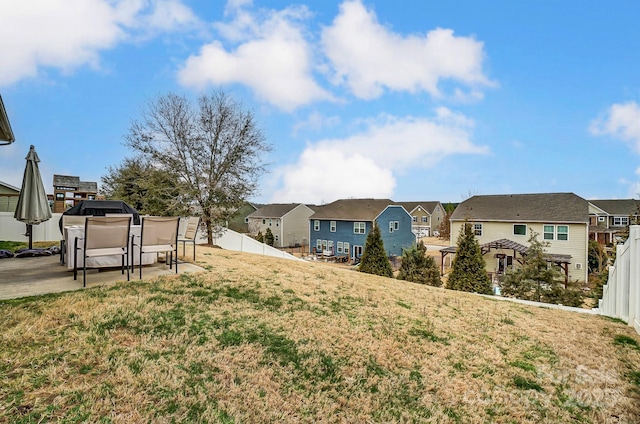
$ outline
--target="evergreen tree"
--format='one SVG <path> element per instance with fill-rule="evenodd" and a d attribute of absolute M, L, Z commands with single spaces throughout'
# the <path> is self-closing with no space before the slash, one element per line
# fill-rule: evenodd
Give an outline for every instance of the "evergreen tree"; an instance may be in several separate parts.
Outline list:
<path fill-rule="evenodd" d="M 258 231 L 256 238 L 256 240 L 262 243 L 264 243 L 264 237 L 261 231 Z"/>
<path fill-rule="evenodd" d="M 483 294 L 492 294 L 492 285 L 486 270 L 486 264 L 482 255 L 480 247 L 475 237 L 470 223 L 465 222 L 458 237 L 456 254 L 453 260 L 452 269 L 448 278 L 447 288 L 460 291 L 475 292 Z"/>
<path fill-rule="evenodd" d="M 270 246 L 274 246 L 274 236 L 270 228 L 267 228 L 267 229 L 264 236 L 264 243 Z"/>
<path fill-rule="evenodd" d="M 413 245 L 410 249 L 406 249 L 403 251 L 401 263 L 397 279 L 439 287 L 443 284 L 440 277 L 440 272 L 432 256 L 426 256 L 427 248 L 421 240 L 417 245 Z"/>
<path fill-rule="evenodd" d="M 390 263 L 385 251 L 379 227 L 374 222 L 374 225 L 367 237 L 364 251 L 362 255 L 359 270 L 366 273 L 393 278 L 393 271 Z"/>
<path fill-rule="evenodd" d="M 555 266 L 550 266 L 545 255 L 545 249 L 548 245 L 537 240 L 538 233 L 532 232 L 529 242 L 530 246 L 525 256 L 522 266 L 507 272 L 501 279 L 501 294 L 527 300 L 549 303 L 559 303 L 570 306 L 580 306 L 582 302 L 582 294 L 579 289 L 569 288 L 565 289 L 561 273 Z"/>

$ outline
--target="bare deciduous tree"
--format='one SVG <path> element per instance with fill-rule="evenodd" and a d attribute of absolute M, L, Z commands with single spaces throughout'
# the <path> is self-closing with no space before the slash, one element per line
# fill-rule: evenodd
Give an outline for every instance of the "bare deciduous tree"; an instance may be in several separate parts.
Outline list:
<path fill-rule="evenodd" d="M 197 206 L 202 216 L 202 223 L 206 228 L 209 245 L 213 243 L 213 230 L 216 224 L 224 223 L 247 198 L 256 192 L 258 178 L 267 170 L 262 157 L 271 150 L 251 111 L 245 110 L 242 105 L 220 90 L 199 98 L 196 107 L 183 96 L 172 94 L 162 95 L 148 103 L 140 121 L 134 121 L 125 139 L 125 144 L 158 168 L 174 176 L 182 197 L 181 201 L 192 206 Z"/>

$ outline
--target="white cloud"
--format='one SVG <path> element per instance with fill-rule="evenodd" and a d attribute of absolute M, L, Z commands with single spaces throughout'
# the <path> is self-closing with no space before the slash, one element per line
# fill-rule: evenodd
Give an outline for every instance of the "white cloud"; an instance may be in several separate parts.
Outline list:
<path fill-rule="evenodd" d="M 260 12 L 250 13 L 243 9 L 244 2 L 227 6 L 227 12 L 236 18 L 230 23 L 218 23 L 216 27 L 222 36 L 233 42 L 241 42 L 232 50 L 228 50 L 221 41 L 217 40 L 203 46 L 198 54 L 190 56 L 178 74 L 178 78 L 181 84 L 199 89 L 212 85 L 239 83 L 246 85 L 254 91 L 258 98 L 289 112 L 299 106 L 318 100 L 331 99 L 330 95 L 316 83 L 312 76 L 312 54 L 310 46 L 304 36 L 304 29 L 300 23 L 309 13 L 306 7 L 292 7 L 279 11 Z"/>
<path fill-rule="evenodd" d="M 335 82 L 347 85 L 358 98 L 371 99 L 380 96 L 384 90 L 416 92 L 425 91 L 435 96 L 443 95 L 438 87 L 440 81 L 446 79 L 463 84 L 471 90 L 465 94 L 459 87 L 450 95 L 454 98 L 467 101 L 483 97 L 478 88 L 494 85 L 483 73 L 482 64 L 485 56 L 483 43 L 471 37 L 455 36 L 452 30 L 437 28 L 425 34 L 403 36 L 380 24 L 374 12 L 366 9 L 360 0 L 348 0 L 341 4 L 339 14 L 330 26 L 324 29 L 322 36 L 323 49 L 335 69 Z"/>
<path fill-rule="evenodd" d="M 133 36 L 182 28 L 196 20 L 190 9 L 177 0 L 123 0 L 119 1 L 99 0 L 40 0 L 18 1 L 5 0 L 0 3 L 0 49 L 2 53 L 2 64 L 0 68 L 0 86 L 12 84 L 26 78 L 37 77 L 44 68 L 55 68 L 65 72 L 70 72 L 79 67 L 88 65 L 95 68 L 99 67 L 99 53 L 103 50 L 110 49 Z"/>
<path fill-rule="evenodd" d="M 340 124 L 341 120 L 340 117 L 335 115 L 331 116 L 326 116 L 321 114 L 317 112 L 312 112 L 306 119 L 295 124 L 293 127 L 292 134 L 297 135 L 301 131 L 305 130 L 310 131 L 317 131 L 329 128 L 333 128 Z"/>
<path fill-rule="evenodd" d="M 589 131 L 595 135 L 609 135 L 623 140 L 629 143 L 636 151 L 640 153 L 640 107 L 635 101 L 630 101 L 626 103 L 613 104 L 604 116 L 595 120 L 590 124 Z"/>
<path fill-rule="evenodd" d="M 307 148 L 302 154 L 298 162 L 294 165 L 282 167 L 276 171 L 276 177 L 282 180 L 283 187 L 274 193 L 271 202 L 299 202 L 320 204 L 327 203 L 340 198 L 361 197 L 386 198 L 391 196 L 395 187 L 395 179 L 390 169 L 379 166 L 371 159 L 359 153 L 355 153 L 351 150 L 338 147 L 315 146 Z"/>
<path fill-rule="evenodd" d="M 327 202 L 346 197 L 391 197 L 395 186 L 395 174 L 407 172 L 414 168 L 427 168 L 433 166 L 445 157 L 458 154 L 485 154 L 489 152 L 488 147 L 475 145 L 470 139 L 473 121 L 463 115 L 440 107 L 433 118 L 426 118 L 382 116 L 369 122 L 364 130 L 347 138 L 321 140 L 307 147 L 296 164 L 282 167 L 275 172 L 283 187 L 272 195 L 272 202 L 303 201 L 313 203 Z"/>

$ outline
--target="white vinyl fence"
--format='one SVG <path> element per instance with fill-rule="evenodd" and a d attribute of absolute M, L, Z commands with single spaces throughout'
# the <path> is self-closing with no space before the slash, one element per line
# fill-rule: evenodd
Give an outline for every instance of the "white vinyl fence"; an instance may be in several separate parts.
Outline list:
<path fill-rule="evenodd" d="M 29 237 L 25 236 L 26 230 L 26 225 L 14 218 L 14 212 L 0 212 L 0 240 L 6 241 L 27 242 Z M 42 223 L 32 226 L 32 231 L 33 235 L 32 239 L 34 242 L 41 241 L 59 241 L 62 237 L 59 227 L 59 220 L 62 214 L 54 212 L 52 218 Z"/>
<path fill-rule="evenodd" d="M 603 288 L 603 297 L 599 302 L 598 313 L 620 319 L 626 322 L 640 334 L 640 225 L 631 225 L 629 229 L 629 237 L 623 245 L 617 245 L 615 264 L 609 268 L 609 276 L 607 284 Z"/>
<path fill-rule="evenodd" d="M 246 235 L 238 233 L 232 230 L 225 228 L 221 228 L 220 231 L 214 232 L 214 236 L 213 243 L 218 246 L 224 249 L 238 251 L 282 258 L 296 260 L 302 260 L 290 254 L 260 242 Z"/>

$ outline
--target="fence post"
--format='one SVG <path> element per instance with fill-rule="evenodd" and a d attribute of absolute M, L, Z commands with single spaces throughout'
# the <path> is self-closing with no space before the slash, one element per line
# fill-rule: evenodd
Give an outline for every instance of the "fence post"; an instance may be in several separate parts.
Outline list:
<path fill-rule="evenodd" d="M 640 268 L 638 264 L 640 252 L 640 226 L 634 225 L 629 227 L 629 239 L 630 243 L 629 250 L 630 265 L 629 282 L 628 315 L 628 324 L 631 326 L 635 326 L 635 321 L 639 318 L 638 311 L 639 303 L 638 298 L 640 295 Z"/>

